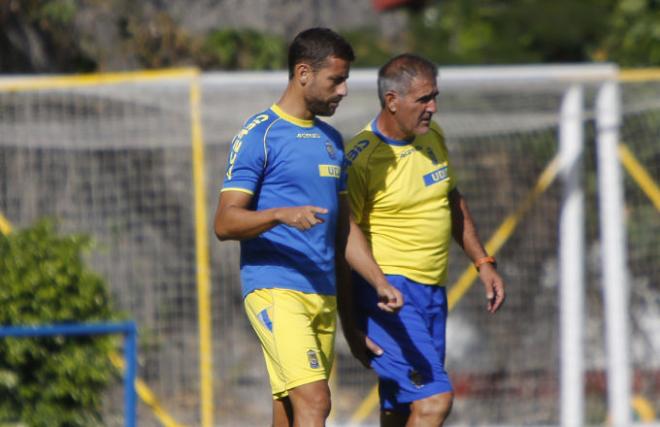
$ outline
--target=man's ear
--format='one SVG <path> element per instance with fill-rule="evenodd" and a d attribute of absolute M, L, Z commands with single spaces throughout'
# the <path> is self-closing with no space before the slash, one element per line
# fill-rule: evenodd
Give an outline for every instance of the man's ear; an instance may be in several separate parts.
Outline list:
<path fill-rule="evenodd" d="M 385 93 L 385 106 L 390 113 L 395 113 L 397 109 L 398 99 L 398 94 L 394 91 L 389 91 Z"/>
<path fill-rule="evenodd" d="M 294 71 L 294 76 L 300 83 L 303 87 L 311 78 L 312 70 L 309 64 L 304 63 L 300 63 L 295 66 Z"/>

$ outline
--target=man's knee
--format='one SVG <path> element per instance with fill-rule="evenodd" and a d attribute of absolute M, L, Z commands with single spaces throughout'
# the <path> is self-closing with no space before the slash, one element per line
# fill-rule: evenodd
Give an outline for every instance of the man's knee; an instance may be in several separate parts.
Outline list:
<path fill-rule="evenodd" d="M 299 410 L 311 415 L 325 417 L 329 415 L 331 407 L 330 391 L 326 381 L 320 381 L 303 385 L 290 390 L 290 397 L 291 397 L 295 413 L 298 413 Z"/>
<path fill-rule="evenodd" d="M 450 413 L 453 401 L 453 393 L 448 392 L 434 395 L 428 397 L 414 402 L 411 406 L 412 412 L 419 417 L 437 420 L 441 422 L 445 420 Z"/>
<path fill-rule="evenodd" d="M 329 391 L 326 393 L 318 393 L 307 397 L 306 401 L 306 405 L 309 410 L 314 412 L 322 416 L 326 417 L 329 415 L 331 408 L 331 400 Z"/>

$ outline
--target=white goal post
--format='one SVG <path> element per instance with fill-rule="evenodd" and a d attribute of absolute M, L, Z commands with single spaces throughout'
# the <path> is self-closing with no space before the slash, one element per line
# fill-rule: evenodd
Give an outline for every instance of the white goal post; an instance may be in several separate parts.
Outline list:
<path fill-rule="evenodd" d="M 470 122 L 463 122 L 460 114 L 449 105 L 435 117 L 448 130 L 450 141 L 453 133 L 470 132 L 480 133 L 499 132 L 508 127 L 532 128 L 550 123 L 558 123 L 558 174 L 563 185 L 558 232 L 560 336 L 560 425 L 574 427 L 585 425 L 585 345 L 585 238 L 584 143 L 586 121 L 597 121 L 598 176 L 600 187 L 601 236 L 604 292 L 606 308 L 609 413 L 614 426 L 630 425 L 630 369 L 626 343 L 627 317 L 624 227 L 622 216 L 622 180 L 616 155 L 617 137 L 621 109 L 617 89 L 618 67 L 611 64 L 559 65 L 465 67 L 441 67 L 439 71 L 439 104 L 443 106 L 445 91 L 459 92 L 464 89 L 476 93 L 504 87 L 542 97 L 548 86 L 562 95 L 559 110 L 521 111 L 517 114 L 500 114 L 496 111 L 485 111 L 478 126 L 473 122 L 480 117 L 471 111 Z M 341 129 L 347 127 L 355 130 L 361 124 L 353 119 L 365 105 L 356 103 L 351 107 L 351 96 L 369 96 L 373 98 L 371 111 L 376 112 L 376 70 L 352 70 L 349 79 L 349 96 L 330 121 Z M 263 87 L 276 91 L 284 87 L 287 75 L 282 72 L 267 73 L 218 73 L 204 75 L 205 88 L 228 88 L 240 85 Z M 584 105 L 596 98 L 597 108 L 591 109 Z"/>

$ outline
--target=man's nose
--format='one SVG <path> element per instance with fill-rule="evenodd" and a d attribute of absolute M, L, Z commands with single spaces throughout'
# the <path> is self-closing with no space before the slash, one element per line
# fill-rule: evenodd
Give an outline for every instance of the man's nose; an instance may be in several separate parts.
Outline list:
<path fill-rule="evenodd" d="M 347 96 L 348 92 L 348 86 L 346 82 L 342 82 L 342 83 L 338 85 L 336 91 L 337 95 L 339 95 L 343 97 Z"/>
<path fill-rule="evenodd" d="M 433 99 L 427 103 L 426 110 L 432 114 L 437 112 L 437 103 L 436 99 Z"/>

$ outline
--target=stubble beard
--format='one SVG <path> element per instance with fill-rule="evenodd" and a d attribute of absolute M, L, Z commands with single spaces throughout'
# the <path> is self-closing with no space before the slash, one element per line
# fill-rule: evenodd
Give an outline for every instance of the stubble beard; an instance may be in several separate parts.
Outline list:
<path fill-rule="evenodd" d="M 321 99 L 308 99 L 307 102 L 308 110 L 317 116 L 332 116 L 335 112 L 341 99 L 319 100 Z M 337 104 L 335 106 L 331 105 L 333 103 Z"/>

